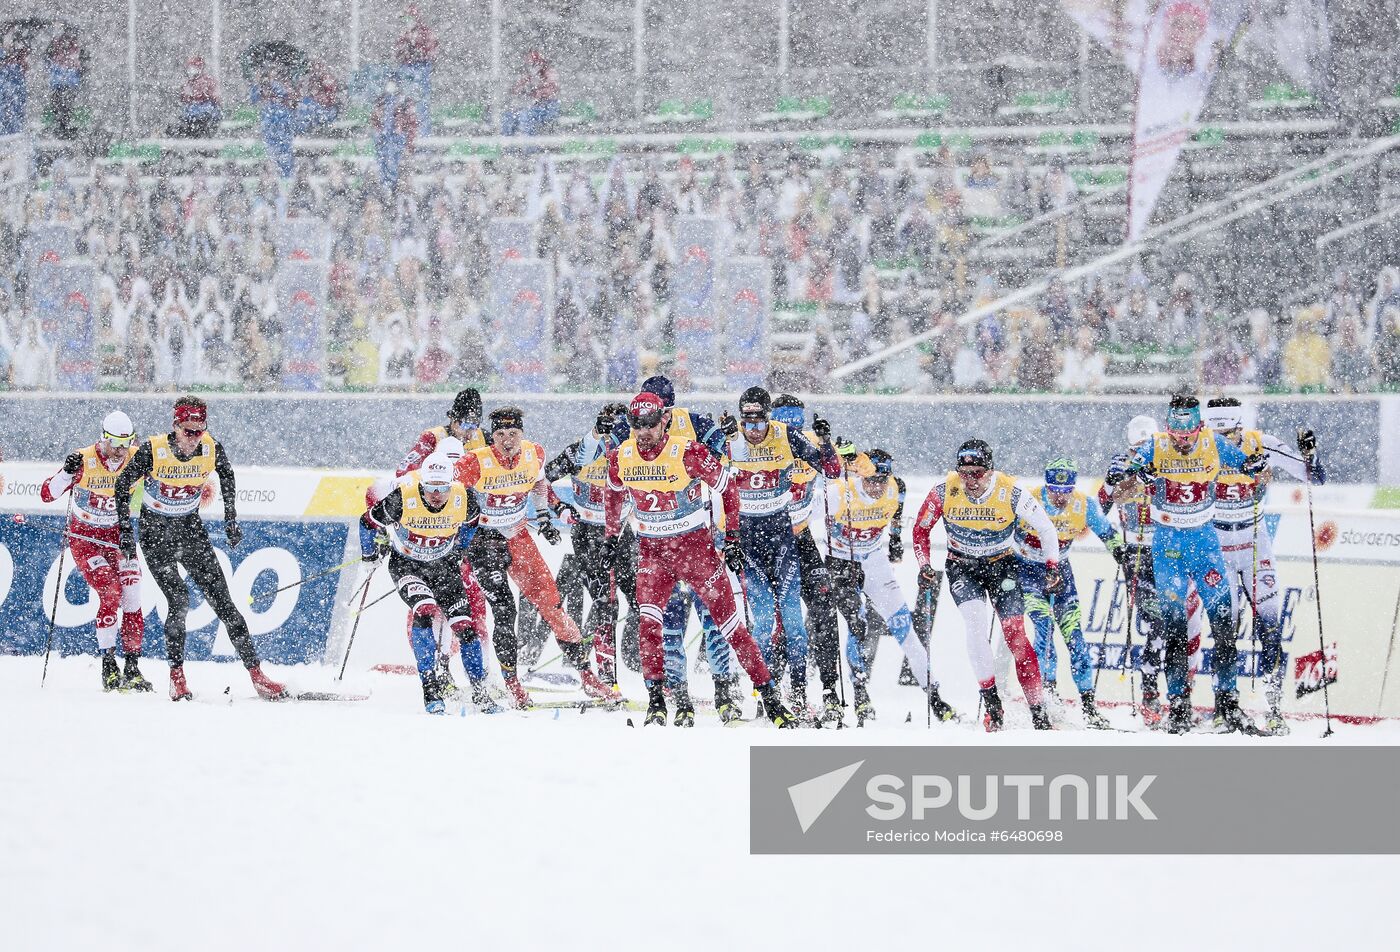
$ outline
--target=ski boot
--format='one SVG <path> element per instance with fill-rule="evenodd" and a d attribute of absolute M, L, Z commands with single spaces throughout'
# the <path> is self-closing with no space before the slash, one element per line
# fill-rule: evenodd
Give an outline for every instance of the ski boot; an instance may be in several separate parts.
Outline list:
<path fill-rule="evenodd" d="M 580 667 L 578 673 L 584 693 L 594 700 L 609 704 L 620 704 L 625 700 L 615 687 L 603 683 L 593 671 L 587 667 Z"/>
<path fill-rule="evenodd" d="M 503 672 L 504 683 L 513 705 L 518 710 L 529 710 L 534 706 L 529 694 L 515 673 L 516 672 Z"/>
<path fill-rule="evenodd" d="M 695 722 L 695 713 L 694 706 L 686 685 L 680 685 L 672 689 L 672 698 L 676 705 L 676 710 L 672 724 L 677 727 L 693 727 Z"/>
<path fill-rule="evenodd" d="M 1112 726 L 1103 713 L 1097 709 L 1094 692 L 1090 690 L 1082 693 L 1081 698 L 1083 714 L 1086 727 L 1091 729 L 1102 730 L 1112 729 Z"/>
<path fill-rule="evenodd" d="M 918 681 L 911 668 L 907 657 L 903 660 L 897 683 L 901 686 L 918 686 Z"/>
<path fill-rule="evenodd" d="M 1150 729 L 1160 729 L 1163 721 L 1163 712 L 1159 693 L 1155 690 L 1149 691 L 1144 689 L 1138 711 L 1144 726 Z"/>
<path fill-rule="evenodd" d="M 486 679 L 471 681 L 471 699 L 479 712 L 485 714 L 495 714 L 500 713 L 502 709 L 491 695 L 489 691 Z"/>
<path fill-rule="evenodd" d="M 843 727 L 844 707 L 834 686 L 823 689 L 823 709 L 821 717 L 822 724 L 837 727 Z"/>
<path fill-rule="evenodd" d="M 138 654 L 127 654 L 124 660 L 124 668 L 122 676 L 122 689 L 144 693 L 153 691 L 154 689 L 150 682 L 143 676 L 138 667 Z"/>
<path fill-rule="evenodd" d="M 957 719 L 956 711 L 945 701 L 941 697 L 936 685 L 930 685 L 928 700 L 934 721 L 951 722 Z"/>
<path fill-rule="evenodd" d="M 268 678 L 261 670 L 260 665 L 248 669 L 248 673 L 258 695 L 265 700 L 285 700 L 291 696 L 283 685 Z"/>
<path fill-rule="evenodd" d="M 192 700 L 193 696 L 187 686 L 182 666 L 172 666 L 170 670 L 170 679 L 169 694 L 172 701 Z"/>
<path fill-rule="evenodd" d="M 1222 692 L 1216 699 L 1214 722 L 1217 733 L 1232 733 L 1237 732 L 1249 735 L 1257 735 L 1261 733 L 1239 706 L 1237 693 L 1231 692 Z"/>
<path fill-rule="evenodd" d="M 806 682 L 794 679 L 791 684 L 785 702 L 787 708 L 802 727 L 818 727 L 820 723 L 819 715 L 810 706 L 807 699 Z"/>
<path fill-rule="evenodd" d="M 615 662 L 609 659 L 599 658 L 596 661 L 597 675 L 600 681 L 609 686 L 616 688 L 618 684 L 616 667 Z"/>
<path fill-rule="evenodd" d="M 740 703 L 734 698 L 729 681 L 721 678 L 714 678 L 715 687 L 714 700 L 715 709 L 722 723 L 727 724 L 737 720 L 741 720 L 743 715 Z"/>
<path fill-rule="evenodd" d="M 1265 722 L 1264 732 L 1272 736 L 1282 736 L 1290 733 L 1290 727 L 1284 718 L 1280 709 L 1275 707 L 1270 710 Z"/>
<path fill-rule="evenodd" d="M 425 712 L 432 715 L 445 715 L 446 705 L 442 693 L 442 686 L 436 666 L 434 669 L 420 673 L 421 688 Z"/>
<path fill-rule="evenodd" d="M 764 715 L 777 727 L 781 729 L 792 729 L 799 726 L 796 719 L 784 706 L 779 696 L 775 682 L 771 680 L 765 684 L 759 687 L 759 691 Z"/>
<path fill-rule="evenodd" d="M 115 657 L 115 649 L 108 649 L 103 652 L 101 660 L 102 682 L 104 692 L 110 692 L 121 688 L 121 677 Z"/>
<path fill-rule="evenodd" d="M 1169 712 L 1167 720 L 1167 731 L 1172 734 L 1185 734 L 1191 731 L 1193 724 L 1193 714 L 1189 696 L 1183 695 L 1169 698 Z"/>
<path fill-rule="evenodd" d="M 1029 706 L 1033 726 L 1035 730 L 1042 730 L 1047 731 L 1055 729 L 1044 704 L 1037 705 L 1033 704 Z M 1053 698 L 1051 703 L 1054 703 Z"/>
<path fill-rule="evenodd" d="M 664 682 L 656 681 L 647 683 L 648 699 L 648 706 L 643 722 L 643 726 L 666 726 L 667 712 Z"/>
<path fill-rule="evenodd" d="M 853 685 L 853 708 L 857 721 L 857 727 L 864 727 L 867 722 L 876 720 L 876 712 L 868 693 L 868 687 L 864 681 L 859 681 Z"/>
<path fill-rule="evenodd" d="M 440 657 L 436 669 L 436 675 L 441 697 L 445 701 L 461 701 L 464 696 L 452 675 L 447 657 Z"/>
<path fill-rule="evenodd" d="M 983 724 L 986 732 L 996 732 L 1002 730 L 1004 725 L 1004 713 L 997 689 L 995 685 L 981 689 L 980 693 L 983 705 Z"/>

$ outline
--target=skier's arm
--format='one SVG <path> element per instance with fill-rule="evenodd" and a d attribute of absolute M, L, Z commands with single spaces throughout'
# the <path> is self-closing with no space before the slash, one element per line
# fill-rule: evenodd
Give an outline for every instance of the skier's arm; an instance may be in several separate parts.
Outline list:
<path fill-rule="evenodd" d="M 627 489 L 621 483 L 616 451 L 609 453 L 609 466 L 604 495 L 605 517 L 605 538 L 615 538 L 620 535 L 622 527 L 622 517 Z"/>
<path fill-rule="evenodd" d="M 585 443 L 582 439 L 573 443 L 546 464 L 544 471 L 545 479 L 551 483 L 575 475 L 580 469 L 578 458 L 580 447 Z"/>
<path fill-rule="evenodd" d="M 234 471 L 228 456 L 221 443 L 216 440 L 214 444 L 215 471 L 219 480 L 224 509 L 224 518 L 226 523 L 236 521 L 236 492 Z"/>
<path fill-rule="evenodd" d="M 1286 444 L 1271 434 L 1263 434 L 1263 442 L 1270 466 L 1283 471 L 1300 481 L 1310 481 L 1317 485 L 1325 484 L 1326 474 L 1320 460 L 1320 455 L 1314 452 L 1310 467 L 1303 462 L 1296 449 Z"/>
<path fill-rule="evenodd" d="M 130 462 L 118 477 L 114 490 L 120 531 L 124 535 L 129 535 L 131 531 L 130 522 L 130 499 L 132 490 L 136 483 L 150 473 L 153 463 L 153 455 L 149 440 L 142 442 Z"/>
<path fill-rule="evenodd" d="M 40 494 L 41 500 L 46 503 L 53 502 L 71 488 L 80 476 L 83 468 L 83 460 L 81 452 L 74 452 L 66 457 L 62 468 L 41 485 Z"/>
<path fill-rule="evenodd" d="M 1111 553 L 1123 543 L 1117 531 L 1107 517 L 1104 510 L 1096 496 L 1088 496 L 1086 503 L 1086 521 L 1090 530 L 1096 534 L 1104 543 Z"/>
<path fill-rule="evenodd" d="M 841 463 L 829 439 L 824 440 L 818 445 L 813 445 L 796 427 L 787 427 L 788 442 L 794 456 L 818 470 L 825 476 L 832 479 L 840 478 L 842 474 Z"/>
<path fill-rule="evenodd" d="M 727 438 L 721 429 L 716 425 L 711 417 L 705 414 L 689 411 L 692 426 L 698 437 L 698 441 L 718 457 L 723 457 L 726 453 Z"/>
<path fill-rule="evenodd" d="M 372 559 L 377 557 L 380 541 L 390 526 L 397 523 L 403 514 L 403 500 L 401 488 L 396 488 L 362 515 L 359 525 L 360 542 L 363 559 Z"/>
<path fill-rule="evenodd" d="M 726 538 L 737 538 L 740 517 L 739 506 L 738 482 L 731 478 L 731 471 L 725 463 L 711 454 L 707 447 L 693 441 L 686 446 L 683 461 L 688 475 L 702 480 L 722 498 Z"/>
<path fill-rule="evenodd" d="M 396 478 L 420 467 L 423 462 L 434 450 L 437 442 L 435 434 L 430 429 L 422 434 L 401 460 L 396 470 Z"/>
<path fill-rule="evenodd" d="M 1102 512 L 1106 514 L 1111 510 L 1115 502 L 1115 498 L 1118 494 L 1117 488 L 1111 491 L 1109 486 L 1106 482 L 1101 485 L 1096 497 L 1098 503 Z"/>
<path fill-rule="evenodd" d="M 928 567 L 931 561 L 930 536 L 933 525 L 941 518 L 943 500 L 946 489 L 946 483 L 939 483 L 930 490 L 918 514 L 912 532 L 912 536 L 916 559 L 921 569 Z"/>
<path fill-rule="evenodd" d="M 468 548 L 479 526 L 480 506 L 473 492 L 467 491 L 468 516 L 459 529 L 458 538 L 458 548 L 464 551 Z"/>
<path fill-rule="evenodd" d="M 1057 568 L 1059 555 L 1058 534 L 1053 522 L 1041 504 L 1032 493 L 1026 492 L 1018 487 L 1013 493 L 1014 511 L 1017 517 L 1024 521 L 1039 539 L 1047 570 Z"/>

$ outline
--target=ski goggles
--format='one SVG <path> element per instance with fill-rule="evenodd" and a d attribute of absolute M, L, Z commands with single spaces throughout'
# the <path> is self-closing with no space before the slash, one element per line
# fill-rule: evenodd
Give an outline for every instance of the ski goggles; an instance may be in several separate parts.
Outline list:
<path fill-rule="evenodd" d="M 130 434 L 120 435 L 110 433 L 104 430 L 103 433 L 103 439 L 111 446 L 115 448 L 125 447 L 129 447 L 135 444 L 136 440 L 136 436 L 134 433 Z"/>

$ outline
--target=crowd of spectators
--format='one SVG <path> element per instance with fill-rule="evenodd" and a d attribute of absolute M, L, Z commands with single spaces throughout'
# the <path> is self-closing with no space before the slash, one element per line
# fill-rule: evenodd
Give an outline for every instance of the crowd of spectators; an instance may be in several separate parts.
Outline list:
<path fill-rule="evenodd" d="M 23 248 L 32 229 L 47 223 L 68 223 L 97 272 L 96 339 L 99 385 L 116 389 L 277 388 L 281 379 L 283 333 L 275 292 L 277 222 L 314 216 L 330 233 L 326 387 L 338 389 L 438 389 L 469 379 L 508 389 L 493 360 L 505 328 L 489 315 L 486 225 L 496 216 L 533 219 L 535 253 L 553 268 L 552 373 L 558 388 L 625 390 L 656 369 L 690 381 L 722 370 L 690 366 L 673 345 L 676 216 L 717 215 L 727 248 L 770 261 L 780 329 L 800 342 L 773 362 L 778 383 L 813 390 L 1090 392 L 1188 379 L 1207 387 L 1353 392 L 1400 387 L 1400 271 L 1358 277 L 1342 271 L 1315 299 L 1281 312 L 1220 313 L 1189 272 L 1156 283 L 1137 269 L 1072 286 L 1056 280 L 1038 297 L 967 323 L 958 317 L 1007 290 L 973 252 L 982 235 L 1074 200 L 1076 187 L 1060 164 L 995 166 L 986 153 L 959 154 L 944 150 L 921 160 L 905 154 L 883 167 L 872 153 L 837 158 L 744 151 L 695 161 L 629 157 L 565 163 L 538 154 L 456 164 L 418 156 L 392 191 L 356 160 L 299 158 L 294 177 L 231 163 L 176 175 L 171 167 L 56 166 L 28 192 L 11 196 L 0 226 L 0 386 L 24 390 L 55 387 L 55 356 L 37 315 L 28 310 Z M 833 368 L 914 336 L 919 344 L 838 384 L 828 377 Z M 1057 240 L 1076 240 L 1068 225 Z"/>

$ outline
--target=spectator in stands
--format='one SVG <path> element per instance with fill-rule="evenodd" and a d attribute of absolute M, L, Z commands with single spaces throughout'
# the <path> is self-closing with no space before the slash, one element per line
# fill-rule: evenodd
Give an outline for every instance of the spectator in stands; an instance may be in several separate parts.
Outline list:
<path fill-rule="evenodd" d="M 413 100 L 401 92 L 397 81 L 389 80 L 373 106 L 371 118 L 380 183 L 386 195 L 392 198 L 398 190 L 402 162 L 412 153 L 417 133 L 417 120 Z"/>
<path fill-rule="evenodd" d="M 438 54 L 439 42 L 435 34 L 424 22 L 418 6 L 411 3 L 404 11 L 405 32 L 398 37 L 394 45 L 394 55 L 398 68 L 398 79 L 405 91 L 415 103 L 416 125 L 419 134 L 426 136 L 432 135 L 431 116 L 431 80 L 433 68 Z"/>
<path fill-rule="evenodd" d="M 1400 305 L 1393 305 L 1385 308 L 1380 315 L 1375 344 L 1376 362 L 1379 386 L 1384 390 L 1393 392 L 1400 389 Z"/>
<path fill-rule="evenodd" d="M 14 349 L 12 358 L 14 366 L 12 373 L 13 387 L 20 390 L 37 390 L 52 389 L 56 383 L 56 361 L 54 349 L 41 335 L 38 321 L 32 318 L 25 322 L 22 339 Z"/>
<path fill-rule="evenodd" d="M 0 35 L 0 135 L 12 135 L 22 132 L 26 118 L 28 98 L 27 85 L 28 49 L 21 36 L 19 26 L 15 25 Z"/>
<path fill-rule="evenodd" d="M 1196 298 L 1196 281 L 1192 274 L 1184 272 L 1177 275 L 1173 282 L 1171 292 L 1165 307 L 1164 320 L 1161 331 L 1161 339 L 1170 347 L 1195 347 L 1201 339 L 1204 321 L 1204 311 Z"/>
<path fill-rule="evenodd" d="M 258 109 L 261 135 L 268 152 L 282 177 L 287 179 L 291 176 L 294 164 L 293 141 L 296 97 L 289 81 L 273 68 L 264 66 L 258 73 L 251 86 L 250 97 L 252 104 Z"/>
<path fill-rule="evenodd" d="M 1333 388 L 1338 392 L 1349 394 L 1369 391 L 1374 368 L 1372 355 L 1364 344 L 1356 317 L 1349 314 L 1341 319 L 1338 335 L 1332 352 L 1331 373 Z"/>
<path fill-rule="evenodd" d="M 1273 320 L 1264 309 L 1256 309 L 1246 314 L 1246 321 L 1250 331 L 1250 345 L 1244 357 L 1243 381 L 1263 391 L 1275 391 L 1284 386 L 1282 352 L 1275 333 Z"/>
<path fill-rule="evenodd" d="M 151 389 L 156 382 L 157 370 L 156 344 L 152 334 L 149 313 L 142 304 L 137 311 L 132 314 L 128 324 L 122 375 L 127 389 L 134 390 Z"/>
<path fill-rule="evenodd" d="M 1047 332 L 1054 343 L 1067 343 L 1075 333 L 1077 316 L 1075 305 L 1063 280 L 1058 276 L 1054 276 L 1050 280 L 1038 306 L 1039 313 L 1047 319 Z"/>
<path fill-rule="evenodd" d="M 1244 373 L 1244 354 L 1233 329 L 1229 327 L 1224 315 L 1216 315 L 1214 320 L 1205 326 L 1203 346 L 1198 352 L 1199 367 L 1198 374 L 1203 386 L 1210 389 L 1234 386 L 1242 381 Z"/>
<path fill-rule="evenodd" d="M 506 136 L 518 135 L 531 136 L 549 131 L 560 114 L 560 86 L 553 67 L 538 49 L 529 49 L 523 55 L 523 71 L 512 87 L 512 94 L 523 104 L 505 113 L 502 124 L 502 134 Z"/>
<path fill-rule="evenodd" d="M 59 32 L 49 43 L 45 54 L 50 92 L 50 111 L 53 123 L 53 134 L 59 139 L 70 139 L 76 137 L 77 129 L 74 124 L 77 101 L 86 66 L 87 54 L 81 47 L 76 28 L 67 23 L 62 23 Z"/>
<path fill-rule="evenodd" d="M 399 387 L 407 387 L 412 385 L 415 360 L 415 349 L 409 336 L 405 318 L 395 317 L 389 321 L 387 328 L 387 336 L 380 346 L 379 380 L 380 386 Z"/>
<path fill-rule="evenodd" d="M 1051 158 L 1044 175 L 1040 181 L 1037 192 L 1039 210 L 1044 213 L 1061 209 L 1073 204 L 1078 198 L 1078 186 L 1067 173 L 1063 156 L 1056 155 Z"/>
<path fill-rule="evenodd" d="M 295 121 L 295 134 L 302 135 L 330 125 L 338 118 L 341 106 L 341 93 L 339 83 L 325 61 L 317 57 L 311 59 L 301 83 L 301 95 L 297 105 Z M 426 128 L 427 104 L 428 93 L 426 80 L 418 91 L 420 128 Z M 400 82 L 409 83 L 403 76 L 402 66 Z"/>
<path fill-rule="evenodd" d="M 1385 266 L 1378 272 L 1376 292 L 1366 306 L 1364 316 L 1363 337 L 1368 344 L 1375 343 L 1378 333 L 1384 329 L 1383 312 L 1388 307 L 1400 307 L 1400 270 L 1392 266 Z"/>
<path fill-rule="evenodd" d="M 973 153 L 970 168 L 962 183 L 961 196 L 964 213 L 974 219 L 996 220 L 1006 215 L 1003 180 L 992 168 L 989 155 L 985 150 L 979 149 Z"/>
<path fill-rule="evenodd" d="M 1072 344 L 1061 351 L 1061 368 L 1058 380 L 1058 387 L 1065 392 L 1081 392 L 1096 393 L 1103 389 L 1106 373 L 1106 361 L 1104 355 L 1096 349 L 1094 332 L 1091 328 L 1081 326 L 1076 333 Z"/>
<path fill-rule="evenodd" d="M 1058 355 L 1049 331 L 1049 322 L 1040 314 L 1031 314 L 1022 320 L 1019 331 L 1020 345 L 1016 360 L 1015 371 L 1016 387 L 1021 390 L 1036 393 L 1054 390 L 1059 368 Z"/>
<path fill-rule="evenodd" d="M 364 315 L 357 313 L 352 319 L 349 343 L 344 354 L 345 375 L 344 380 L 347 389 L 359 391 L 372 389 L 378 384 L 380 360 L 379 348 L 370 331 L 368 322 Z"/>
<path fill-rule="evenodd" d="M 1289 389 L 1304 392 L 1320 392 L 1326 389 L 1329 383 L 1331 356 L 1327 341 L 1318 331 L 1325 318 L 1325 308 L 1321 305 L 1300 310 L 1297 316 L 1293 334 L 1283 349 L 1282 362 L 1285 382 Z"/>
<path fill-rule="evenodd" d="M 432 388 L 447 382 L 456 360 L 456 354 L 452 345 L 446 339 L 443 321 L 438 316 L 429 320 L 426 337 L 419 351 L 414 366 L 414 378 L 419 387 Z"/>
<path fill-rule="evenodd" d="M 1113 312 L 1109 327 L 1109 340 L 1120 347 L 1143 347 L 1155 349 L 1161 342 L 1160 312 L 1157 303 L 1149 296 L 1146 278 L 1139 278 L 1131 282 L 1127 296 L 1118 302 Z"/>
<path fill-rule="evenodd" d="M 188 59 L 186 65 L 186 78 L 179 95 L 181 112 L 179 120 L 167 128 L 167 134 L 174 137 L 208 138 L 216 133 L 222 120 L 222 109 L 216 80 L 207 70 L 204 58 L 195 56 Z"/>
<path fill-rule="evenodd" d="M 1354 285 L 1350 270 L 1343 267 L 1334 272 L 1333 286 L 1325 302 L 1325 310 L 1317 331 L 1325 337 L 1331 338 L 1338 330 L 1343 316 L 1360 314 L 1361 298 Z"/>

